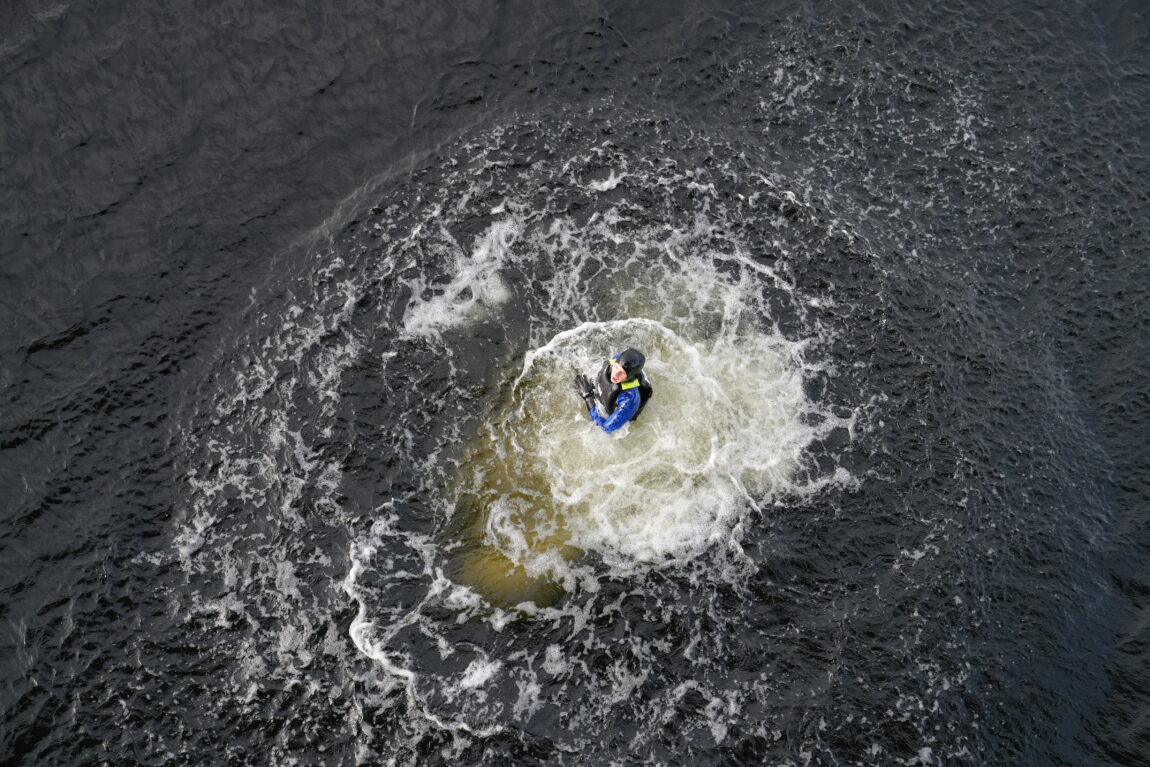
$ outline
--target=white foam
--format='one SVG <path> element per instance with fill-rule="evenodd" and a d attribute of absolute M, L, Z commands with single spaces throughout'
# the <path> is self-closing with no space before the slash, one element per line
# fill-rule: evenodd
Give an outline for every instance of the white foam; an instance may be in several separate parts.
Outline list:
<path fill-rule="evenodd" d="M 641 317 L 605 322 L 588 322 L 562 332 L 527 354 L 506 413 L 492 420 L 473 456 L 462 461 L 465 474 L 457 490 L 486 497 L 488 541 L 531 573 L 564 574 L 562 544 L 598 551 L 623 571 L 635 563 L 686 560 L 713 546 L 739 551 L 743 519 L 774 494 L 800 489 L 793 478 L 804 449 L 828 422 L 815 426 L 803 417 L 812 409 L 802 389 L 803 345 L 761 327 L 748 330 L 741 288 L 698 263 L 693 271 L 663 273 L 659 289 L 685 303 L 684 318 L 666 317 L 679 331 L 658 320 Z M 640 420 L 613 435 L 605 435 L 580 415 L 568 381 L 576 369 L 593 375 L 607 354 L 630 344 L 645 351 L 656 395 Z"/>
<path fill-rule="evenodd" d="M 628 175 L 627 173 L 619 173 L 617 176 L 613 169 L 606 180 L 590 182 L 588 186 L 596 192 L 603 192 L 615 189 Z"/>
<path fill-rule="evenodd" d="M 465 670 L 459 683 L 460 687 L 466 689 L 472 689 L 480 687 L 488 683 L 492 678 L 502 667 L 502 663 L 485 659 L 475 659 Z"/>
<path fill-rule="evenodd" d="M 553 676 L 558 676 L 570 672 L 570 664 L 563 655 L 561 648 L 556 644 L 550 644 L 546 649 L 542 666 L 545 671 Z"/>
<path fill-rule="evenodd" d="M 432 287 L 423 279 L 413 281 L 412 286 L 415 296 L 404 317 L 404 329 L 409 334 L 423 336 L 436 336 L 444 331 L 471 323 L 497 309 L 510 298 L 510 291 L 498 272 L 508 258 L 508 251 L 518 239 L 522 226 L 513 219 L 509 218 L 493 224 L 477 241 L 471 253 L 465 256 L 457 247 L 451 254 L 453 260 L 452 277 L 449 283 L 441 287 Z M 428 298 L 422 298 L 422 294 L 430 290 L 433 294 Z"/>

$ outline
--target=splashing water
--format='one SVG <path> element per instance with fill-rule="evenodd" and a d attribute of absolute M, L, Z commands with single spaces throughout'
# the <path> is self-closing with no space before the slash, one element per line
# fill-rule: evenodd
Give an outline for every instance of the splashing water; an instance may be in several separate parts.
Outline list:
<path fill-rule="evenodd" d="M 802 212 L 798 197 L 760 175 L 738 183 L 745 192 L 731 199 L 715 191 L 728 169 L 680 169 L 675 162 L 628 159 L 606 145 L 560 164 L 518 172 L 488 160 L 482 173 L 445 169 L 434 198 L 414 208 L 380 203 L 367 230 L 380 246 L 342 245 L 325 269 L 310 309 L 292 308 L 260 357 L 259 375 L 239 378 L 239 391 L 217 416 L 236 435 L 213 444 L 233 466 L 267 422 L 271 456 L 288 433 L 296 458 L 280 476 L 271 468 L 257 487 L 237 471 L 222 481 L 200 484 L 208 500 L 226 497 L 229 482 L 281 500 L 286 514 L 309 502 L 337 509 L 357 494 L 372 503 L 370 525 L 355 524 L 343 591 L 358 607 L 349 634 L 359 652 L 379 665 L 381 690 L 404 690 L 414 740 L 425 727 L 461 738 L 492 732 L 524 716 L 553 717 L 569 698 L 590 698 L 573 716 L 594 718 L 613 703 L 625 652 L 592 626 L 615 612 L 602 602 L 649 593 L 651 576 L 738 588 L 757 567 L 743 549 L 773 507 L 853 480 L 845 469 L 808 460 L 807 447 L 834 432 L 854 434 L 856 413 L 810 396 L 811 384 L 834 374 L 816 350 L 825 341 L 800 292 L 786 277 L 785 261 L 796 242 L 842 235 Z M 642 349 L 656 394 L 637 421 L 609 436 L 591 424 L 570 383 L 576 371 L 594 375 L 607 355 L 627 346 Z M 190 568 L 203 550 L 228 534 L 213 502 L 201 502 L 202 511 L 182 539 Z M 325 412 L 320 431 L 278 403 L 317 396 Z M 702 603 L 682 611 L 684 637 L 715 618 Z M 542 692 L 542 673 L 564 679 L 559 696 Z M 562 670 L 576 664 L 597 668 L 573 677 Z M 547 196 L 527 194 L 551 174 Z M 276 367 L 286 370 L 276 387 L 267 386 Z M 253 413 L 250 428 L 228 413 Z M 500 149 L 467 147 L 488 159 Z M 353 451 L 333 450 L 344 434 Z M 364 462 L 362 473 L 347 470 L 347 461 Z M 272 567 L 280 552 L 258 553 Z M 265 406 L 278 414 L 270 421 L 258 415 Z M 540 644 L 538 629 L 554 637 Z"/>
<path fill-rule="evenodd" d="M 619 573 L 641 564 L 687 560 L 713 545 L 738 546 L 741 519 L 763 499 L 791 486 L 791 476 L 815 430 L 801 418 L 807 409 L 801 383 L 799 345 L 768 334 L 735 335 L 691 342 L 655 320 L 631 319 L 585 324 L 557 335 L 542 348 L 531 351 L 511 389 L 511 402 L 489 422 L 462 462 L 461 478 L 447 498 L 448 505 L 469 510 L 483 522 L 471 526 L 482 533 L 468 559 L 458 570 L 461 581 L 504 604 L 518 601 L 514 592 L 494 586 L 509 575 L 499 567 L 510 565 L 516 575 L 571 580 L 565 563 L 584 550 L 596 551 Z M 640 419 L 612 436 L 590 425 L 566 384 L 572 370 L 593 370 L 607 351 L 630 345 L 645 349 L 656 395 Z"/>

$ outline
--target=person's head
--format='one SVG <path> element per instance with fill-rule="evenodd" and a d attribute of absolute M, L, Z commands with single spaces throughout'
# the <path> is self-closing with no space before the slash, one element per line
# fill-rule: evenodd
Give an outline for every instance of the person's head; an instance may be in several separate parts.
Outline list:
<path fill-rule="evenodd" d="M 644 354 L 633 348 L 628 348 L 611 359 L 610 381 L 614 384 L 619 384 L 637 377 L 642 371 L 645 360 Z"/>

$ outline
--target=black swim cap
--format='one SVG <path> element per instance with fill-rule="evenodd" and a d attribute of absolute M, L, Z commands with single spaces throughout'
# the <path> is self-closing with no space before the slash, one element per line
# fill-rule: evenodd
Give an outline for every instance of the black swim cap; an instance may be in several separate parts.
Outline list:
<path fill-rule="evenodd" d="M 645 358 L 643 354 L 634 348 L 628 348 L 614 357 L 614 361 L 621 365 L 629 378 L 633 378 L 641 372 L 645 363 Z"/>

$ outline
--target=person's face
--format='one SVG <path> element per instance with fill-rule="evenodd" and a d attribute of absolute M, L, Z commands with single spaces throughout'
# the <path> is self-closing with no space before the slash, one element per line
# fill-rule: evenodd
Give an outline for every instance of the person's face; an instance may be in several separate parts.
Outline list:
<path fill-rule="evenodd" d="M 616 363 L 611 366 L 610 382 L 614 384 L 618 384 L 621 383 L 627 379 L 627 374 L 623 367 L 620 364 Z"/>

